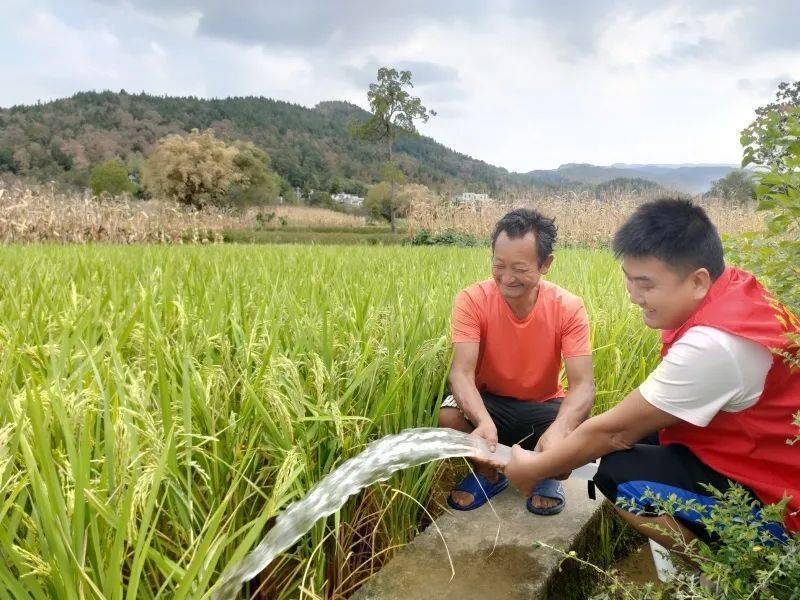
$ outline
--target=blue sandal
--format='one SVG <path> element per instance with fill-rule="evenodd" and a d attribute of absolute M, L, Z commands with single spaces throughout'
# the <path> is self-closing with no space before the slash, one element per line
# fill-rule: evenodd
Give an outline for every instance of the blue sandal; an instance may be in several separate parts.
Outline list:
<path fill-rule="evenodd" d="M 565 508 L 566 499 L 564 491 L 560 481 L 553 479 L 544 479 L 536 486 L 526 502 L 527 510 L 534 514 L 545 516 L 555 515 L 561 512 Z M 534 506 L 532 503 L 533 496 L 536 496 L 558 500 L 560 503 L 547 508 Z"/>
<path fill-rule="evenodd" d="M 508 485 L 508 478 L 501 474 L 496 483 L 492 483 L 482 475 L 475 473 L 469 473 L 452 491 L 459 491 L 468 493 L 473 496 L 473 502 L 468 505 L 462 505 L 454 502 L 451 495 L 448 495 L 447 502 L 450 507 L 456 510 L 467 511 L 475 509 L 486 503 L 488 499 L 496 495 L 505 489 Z"/>

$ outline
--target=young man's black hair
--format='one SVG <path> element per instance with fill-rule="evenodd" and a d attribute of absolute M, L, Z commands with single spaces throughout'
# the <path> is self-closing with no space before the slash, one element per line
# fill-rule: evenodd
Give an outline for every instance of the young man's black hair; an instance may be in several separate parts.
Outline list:
<path fill-rule="evenodd" d="M 613 249 L 617 257 L 645 258 L 650 257 L 660 259 L 675 270 L 684 274 L 699 268 L 706 268 L 714 281 L 721 275 L 725 268 L 722 243 L 716 228 L 703 209 L 688 200 L 666 198 L 647 203 L 639 207 L 614 236 Z"/>
<path fill-rule="evenodd" d="M 498 236 L 504 231 L 509 238 L 514 239 L 522 237 L 529 233 L 533 233 L 535 237 L 537 246 L 537 257 L 540 268 L 552 253 L 557 234 L 557 228 L 553 219 L 546 217 L 534 209 L 520 208 L 508 213 L 498 221 L 491 238 L 491 245 L 493 250 Z"/>

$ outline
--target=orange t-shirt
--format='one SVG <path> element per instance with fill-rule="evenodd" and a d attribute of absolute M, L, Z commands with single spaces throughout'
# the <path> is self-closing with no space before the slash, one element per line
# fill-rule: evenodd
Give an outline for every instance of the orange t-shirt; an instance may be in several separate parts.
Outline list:
<path fill-rule="evenodd" d="M 559 380 L 562 358 L 591 355 L 590 335 L 587 312 L 581 299 L 552 283 L 540 279 L 538 298 L 531 313 L 522 320 L 516 317 L 502 296 L 494 280 L 490 279 L 465 288 L 456 298 L 452 317 L 451 330 L 452 342 L 480 342 L 480 347 L 476 373 L 476 385 L 478 390 L 522 400 L 541 402 L 566 395 Z"/>

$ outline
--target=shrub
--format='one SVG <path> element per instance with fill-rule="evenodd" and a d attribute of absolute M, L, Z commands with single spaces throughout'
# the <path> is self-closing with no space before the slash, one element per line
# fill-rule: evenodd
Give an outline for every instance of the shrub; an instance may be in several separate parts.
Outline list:
<path fill-rule="evenodd" d="M 679 555 L 698 566 L 694 568 L 677 562 L 677 575 L 661 585 L 647 584 L 638 588 L 620 579 L 612 572 L 607 575 L 608 580 L 595 599 L 664 600 L 676 598 L 747 600 L 754 599 L 797 599 L 797 583 L 800 579 L 800 543 L 796 537 L 783 544 L 768 532 L 767 526 L 780 519 L 781 506 L 773 505 L 760 512 L 755 510 L 750 493 L 740 486 L 733 486 L 724 493 L 708 488 L 719 501 L 712 509 L 706 510 L 691 500 L 683 500 L 673 496 L 666 498 L 651 492 L 646 493 L 645 499 L 656 513 L 673 515 L 682 511 L 703 511 L 705 515 L 702 519 L 704 526 L 718 538 L 718 542 L 707 545 L 696 539 L 686 544 L 679 532 L 665 531 L 671 538 Z M 637 513 L 636 507 L 623 501 L 619 507 Z"/>
<path fill-rule="evenodd" d="M 129 179 L 128 169 L 119 159 L 113 159 L 94 166 L 91 170 L 89 185 L 93 194 L 98 195 L 102 193 L 107 193 L 116 196 L 126 193 L 134 193 L 138 187 Z"/>
<path fill-rule="evenodd" d="M 422 229 L 414 235 L 406 239 L 406 244 L 415 246 L 438 245 L 468 247 L 480 246 L 486 243 L 471 234 L 450 230 L 436 234 L 432 234 L 425 229 Z"/>
<path fill-rule="evenodd" d="M 143 175 L 145 185 L 157 194 L 200 209 L 207 204 L 222 204 L 233 185 L 246 183 L 247 177 L 235 163 L 239 150 L 217 139 L 211 131 L 201 133 L 195 130 L 186 136 L 172 135 L 163 139 L 147 159 Z"/>
<path fill-rule="evenodd" d="M 753 201 L 756 197 L 753 179 L 753 175 L 747 171 L 737 169 L 729 173 L 724 177 L 713 182 L 711 189 L 704 196 L 725 199 L 740 203 L 745 203 Z"/>
<path fill-rule="evenodd" d="M 266 204 L 271 204 L 276 202 L 281 192 L 281 178 L 270 169 L 270 156 L 251 142 L 238 141 L 233 144 L 237 151 L 233 159 L 234 166 L 242 175 L 241 181 L 233 185 L 229 194 L 231 202 L 241 205 Z"/>

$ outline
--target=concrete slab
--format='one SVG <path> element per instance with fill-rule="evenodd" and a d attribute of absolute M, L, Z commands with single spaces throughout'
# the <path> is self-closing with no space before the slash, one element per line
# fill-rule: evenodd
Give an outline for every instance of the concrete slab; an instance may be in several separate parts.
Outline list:
<path fill-rule="evenodd" d="M 526 510 L 524 496 L 511 487 L 491 500 L 495 511 L 487 505 L 470 512 L 451 511 L 440 516 L 436 521 L 442 537 L 432 524 L 400 551 L 364 586 L 351 597 L 355 600 L 404 600 L 408 599 L 465 600 L 524 600 L 542 598 L 548 578 L 560 559 L 553 551 L 533 547 L 536 540 L 562 548 L 570 548 L 588 521 L 600 509 L 602 497 L 591 501 L 587 494 L 587 480 L 594 472 L 593 464 L 576 471 L 565 483 L 568 506 L 558 515 L 544 517 L 533 515 Z M 443 537 L 451 555 L 455 571 L 453 577 Z"/>

